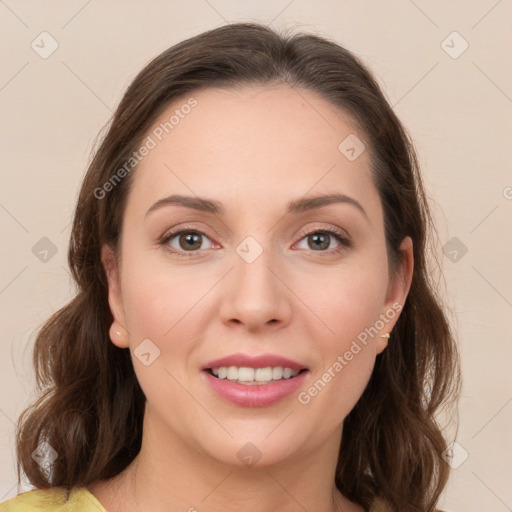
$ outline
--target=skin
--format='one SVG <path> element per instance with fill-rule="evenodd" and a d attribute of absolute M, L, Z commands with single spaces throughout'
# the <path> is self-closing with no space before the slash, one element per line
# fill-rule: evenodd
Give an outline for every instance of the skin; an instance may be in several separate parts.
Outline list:
<path fill-rule="evenodd" d="M 251 355 L 273 353 L 304 363 L 310 372 L 301 391 L 306 390 L 350 347 L 353 340 L 396 303 L 404 305 L 410 286 L 413 268 L 412 243 L 409 237 L 402 242 L 402 265 L 394 280 L 388 272 L 381 201 L 371 178 L 369 152 L 350 162 L 337 147 L 351 133 L 365 140 L 351 118 L 314 93 L 282 86 L 251 86 L 239 91 L 210 88 L 191 94 L 199 104 L 141 161 L 135 173 L 123 220 L 120 262 L 108 245 L 101 252 L 109 283 L 109 302 L 114 318 L 110 333 L 113 344 L 131 350 L 137 377 L 147 398 L 141 452 L 126 470 L 108 481 L 95 482 L 89 489 L 109 511 L 236 511 L 300 510 L 360 512 L 364 509 L 340 495 L 333 483 L 343 421 L 365 390 L 377 356 L 389 343 L 379 335 L 392 331 L 399 315 L 395 315 L 308 404 L 300 404 L 296 393 L 269 407 L 249 408 L 226 402 L 208 387 L 199 369 L 210 360 L 240 352 Z M 154 202 L 173 193 L 220 200 L 226 211 L 222 217 L 171 204 L 144 216 Z M 342 193 L 359 201 L 368 216 L 344 202 L 297 214 L 284 214 L 288 201 L 325 193 Z M 202 232 L 194 257 L 178 257 L 158 242 L 175 226 Z M 328 227 L 338 227 L 354 244 L 346 249 L 332 236 L 317 250 L 311 236 Z M 261 255 L 250 265 L 236 253 L 236 247 L 249 235 L 264 249 Z M 132 352 L 147 337 L 160 349 L 160 355 L 147 367 Z M 249 441 L 262 453 L 258 463 L 248 468 L 236 454 Z M 188 247 L 179 234 L 166 246 L 185 254 Z M 172 103 L 154 125 L 164 121 L 189 98 Z M 327 253 L 340 246 L 340 253 Z"/>

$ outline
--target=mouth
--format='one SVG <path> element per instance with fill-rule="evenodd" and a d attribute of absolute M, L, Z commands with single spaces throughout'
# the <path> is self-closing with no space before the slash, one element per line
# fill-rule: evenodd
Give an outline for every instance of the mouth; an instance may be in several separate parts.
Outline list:
<path fill-rule="evenodd" d="M 225 380 L 233 383 L 250 386 L 270 384 L 276 382 L 293 379 L 303 373 L 308 371 L 306 367 L 299 370 L 294 370 L 288 367 L 275 366 L 261 367 L 256 368 L 248 367 L 223 366 L 212 368 L 206 368 L 205 371 L 215 378 L 221 380 Z"/>
<path fill-rule="evenodd" d="M 201 368 L 205 383 L 220 398 L 237 406 L 248 407 L 264 407 L 272 405 L 291 396 L 307 383 L 310 373 L 309 369 L 299 362 L 274 354 L 264 354 L 255 356 L 239 353 L 211 361 Z"/>
<path fill-rule="evenodd" d="M 232 367 L 220 367 L 206 368 L 201 372 L 205 379 L 205 383 L 216 396 L 237 406 L 246 407 L 267 407 L 289 398 L 298 392 L 299 388 L 303 387 L 307 382 L 310 370 L 302 369 L 293 371 L 288 367 L 252 367 Z M 274 380 L 274 371 L 277 378 L 282 373 L 281 377 Z M 270 381 L 270 370 L 273 374 Z"/>

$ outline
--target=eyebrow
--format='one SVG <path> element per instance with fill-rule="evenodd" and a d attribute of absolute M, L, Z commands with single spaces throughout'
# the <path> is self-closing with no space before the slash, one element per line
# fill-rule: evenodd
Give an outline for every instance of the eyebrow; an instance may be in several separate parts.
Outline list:
<path fill-rule="evenodd" d="M 358 201 L 351 197 L 338 193 L 321 195 L 294 200 L 289 202 L 286 209 L 286 214 L 304 212 L 337 203 L 342 203 L 351 205 L 357 208 L 364 216 L 368 220 L 368 216 L 362 205 Z M 172 205 L 182 206 L 200 211 L 217 215 L 223 215 L 225 212 L 224 208 L 220 202 L 215 200 L 191 196 L 177 195 L 172 195 L 161 199 L 154 203 L 145 214 L 145 218 L 152 212 L 165 206 Z"/>

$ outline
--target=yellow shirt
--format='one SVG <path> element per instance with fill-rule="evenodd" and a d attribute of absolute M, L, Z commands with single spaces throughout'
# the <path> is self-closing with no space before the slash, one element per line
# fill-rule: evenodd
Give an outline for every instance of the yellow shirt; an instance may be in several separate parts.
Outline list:
<path fill-rule="evenodd" d="M 0 504 L 0 512 L 107 512 L 93 494 L 89 492 L 85 487 L 72 489 L 69 494 L 67 490 L 63 488 L 38 489 L 26 492 Z M 385 512 L 385 509 L 377 499 L 372 506 L 369 512 Z"/>
<path fill-rule="evenodd" d="M 73 489 L 68 493 L 67 489 L 63 488 L 52 488 L 48 489 L 38 489 L 26 492 L 0 504 L 0 512 L 107 512 L 94 495 L 89 492 L 86 488 L 77 488 Z"/>

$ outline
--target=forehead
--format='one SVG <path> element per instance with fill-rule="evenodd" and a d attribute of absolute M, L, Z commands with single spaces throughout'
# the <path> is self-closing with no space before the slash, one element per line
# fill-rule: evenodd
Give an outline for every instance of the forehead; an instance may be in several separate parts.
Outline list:
<path fill-rule="evenodd" d="M 208 88 L 192 92 L 169 105 L 146 134 L 154 146 L 140 162 L 135 172 L 132 193 L 147 203 L 170 193 L 215 197 L 249 206 L 283 202 L 307 194 L 309 190 L 316 193 L 337 191 L 363 199 L 361 195 L 366 191 L 367 201 L 371 199 L 372 194 L 369 189 L 372 185 L 368 152 L 364 152 L 352 162 L 340 151 L 339 146 L 347 137 L 355 135 L 363 141 L 364 135 L 348 115 L 312 91 L 277 85 L 273 86 L 249 86 L 240 90 L 217 88 Z"/>

